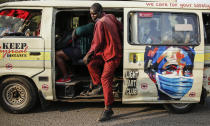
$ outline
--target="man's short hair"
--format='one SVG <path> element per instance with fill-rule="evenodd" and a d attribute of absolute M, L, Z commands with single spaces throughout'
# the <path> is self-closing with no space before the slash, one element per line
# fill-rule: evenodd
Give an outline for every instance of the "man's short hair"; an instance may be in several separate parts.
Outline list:
<path fill-rule="evenodd" d="M 103 12 L 103 8 L 101 4 L 97 3 L 94 3 L 90 8 L 97 12 L 102 13 Z"/>

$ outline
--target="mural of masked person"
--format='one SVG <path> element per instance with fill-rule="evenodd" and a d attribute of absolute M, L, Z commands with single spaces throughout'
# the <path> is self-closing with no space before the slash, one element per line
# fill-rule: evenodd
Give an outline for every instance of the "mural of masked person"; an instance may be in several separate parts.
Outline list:
<path fill-rule="evenodd" d="M 147 46 L 145 50 L 144 61 L 145 64 L 144 69 L 145 73 L 147 73 L 149 77 L 156 85 L 158 92 L 159 100 L 169 100 L 173 99 L 175 100 L 179 100 L 192 88 L 193 82 L 193 69 L 195 53 L 194 49 L 190 47 L 182 46 L 151 46 Z"/>

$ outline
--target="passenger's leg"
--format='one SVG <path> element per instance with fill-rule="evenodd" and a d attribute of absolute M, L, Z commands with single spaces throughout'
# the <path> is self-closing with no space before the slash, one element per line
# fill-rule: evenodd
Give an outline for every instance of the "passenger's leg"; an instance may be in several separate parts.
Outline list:
<path fill-rule="evenodd" d="M 69 57 L 62 51 L 64 50 L 60 50 L 56 52 L 56 62 L 63 75 L 63 78 L 61 78 L 65 80 L 63 80 L 64 82 L 67 77 L 68 79 L 68 74 L 66 66 L 65 61 L 69 60 Z M 61 81 L 59 78 L 59 83 Z M 67 80 L 70 81 L 70 79 Z"/>

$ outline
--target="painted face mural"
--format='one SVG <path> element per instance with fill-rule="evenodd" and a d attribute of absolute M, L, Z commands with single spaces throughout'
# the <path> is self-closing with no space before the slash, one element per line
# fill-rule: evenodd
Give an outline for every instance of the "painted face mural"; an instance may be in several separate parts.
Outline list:
<path fill-rule="evenodd" d="M 144 62 L 145 63 L 144 70 L 148 75 L 153 82 L 155 83 L 158 90 L 159 100 L 168 100 L 172 99 L 179 100 L 192 88 L 193 82 L 193 72 L 192 74 L 193 69 L 195 52 L 193 48 L 181 46 L 180 47 L 164 46 L 150 46 L 152 47 L 147 46 L 145 51 Z"/>

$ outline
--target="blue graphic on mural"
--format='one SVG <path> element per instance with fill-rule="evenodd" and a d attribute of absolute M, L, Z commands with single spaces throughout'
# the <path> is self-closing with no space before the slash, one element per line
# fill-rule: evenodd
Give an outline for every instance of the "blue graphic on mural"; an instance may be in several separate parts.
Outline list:
<path fill-rule="evenodd" d="M 168 100 L 172 99 L 179 100 L 192 88 L 193 82 L 193 72 L 192 74 L 193 69 L 195 52 L 193 48 L 188 47 L 184 46 L 151 46 L 147 46 L 145 51 L 144 60 L 145 65 L 144 68 L 145 73 L 147 73 L 151 80 L 155 83 L 158 90 L 159 100 Z"/>

